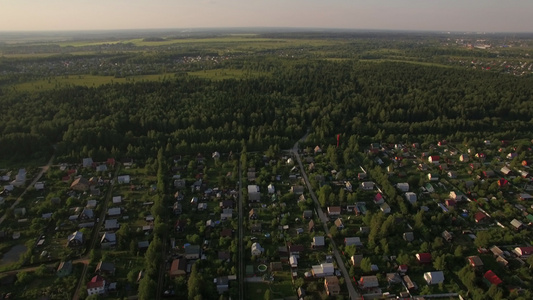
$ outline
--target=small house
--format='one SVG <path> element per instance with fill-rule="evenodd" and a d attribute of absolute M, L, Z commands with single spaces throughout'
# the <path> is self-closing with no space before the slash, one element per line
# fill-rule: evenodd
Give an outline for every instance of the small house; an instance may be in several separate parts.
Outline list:
<path fill-rule="evenodd" d="M 424 273 L 424 278 L 426 281 L 428 285 L 440 284 L 440 283 L 444 282 L 444 275 L 442 271 L 434 271 L 432 272 L 428 272 Z"/>
<path fill-rule="evenodd" d="M 187 263 L 188 265 L 187 259 L 183 258 L 179 258 L 181 259 L 175 259 L 173 260 L 170 268 L 169 273 L 170 278 L 173 278 L 181 276 L 186 276 L 187 274 Z"/>
<path fill-rule="evenodd" d="M 341 290 L 338 277 L 334 276 L 326 276 L 324 282 L 324 286 L 326 293 L 328 296 L 332 296 L 339 295 Z"/>
<path fill-rule="evenodd" d="M 75 232 L 68 236 L 67 241 L 67 247 L 72 248 L 78 247 L 82 246 L 84 241 L 83 234 L 82 232 L 78 231 Z"/>
<path fill-rule="evenodd" d="M 378 278 L 374 275 L 370 276 L 362 276 L 358 282 L 359 287 L 366 290 L 379 287 L 379 283 Z"/>
<path fill-rule="evenodd" d="M 264 252 L 264 248 L 262 248 L 260 244 L 256 242 L 252 244 L 251 249 L 251 255 L 254 256 L 259 256 Z"/>
<path fill-rule="evenodd" d="M 72 273 L 72 267 L 73 269 L 72 261 L 64 261 L 60 263 L 56 272 L 56 275 L 60 278 L 68 276 Z"/>
<path fill-rule="evenodd" d="M 89 296 L 97 294 L 104 294 L 105 292 L 105 286 L 106 282 L 104 278 L 99 275 L 95 275 L 87 284 L 87 292 Z"/>
<path fill-rule="evenodd" d="M 415 256 L 418 262 L 424 264 L 428 264 L 432 262 L 432 257 L 430 253 L 417 253 Z"/>

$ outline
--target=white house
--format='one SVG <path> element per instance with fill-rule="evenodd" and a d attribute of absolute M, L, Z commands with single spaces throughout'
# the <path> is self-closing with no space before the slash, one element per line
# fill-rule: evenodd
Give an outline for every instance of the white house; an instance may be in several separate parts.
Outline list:
<path fill-rule="evenodd" d="M 289 261 L 292 268 L 297 268 L 298 266 L 298 259 L 296 255 L 292 255 L 289 257 Z"/>
<path fill-rule="evenodd" d="M 259 243 L 256 242 L 252 244 L 251 249 L 251 255 L 254 256 L 260 256 L 264 251 L 265 250 L 261 247 Z"/>
<path fill-rule="evenodd" d="M 428 285 L 432 285 L 437 284 L 444 282 L 444 275 L 442 271 L 434 271 L 432 272 L 428 272 L 424 273 L 424 278 L 426 281 Z"/>
<path fill-rule="evenodd" d="M 319 265 L 313 265 L 312 268 L 312 273 L 314 277 L 321 277 L 330 276 L 334 275 L 334 267 L 333 263 L 323 263 Z"/>
<path fill-rule="evenodd" d="M 274 194 L 275 192 L 275 188 L 273 184 L 272 183 L 268 185 L 267 190 L 268 188 L 268 193 L 270 194 Z"/>
<path fill-rule="evenodd" d="M 105 284 L 106 282 L 104 278 L 99 275 L 95 275 L 87 284 L 87 292 L 89 296 L 97 294 L 104 294 L 105 292 Z"/>

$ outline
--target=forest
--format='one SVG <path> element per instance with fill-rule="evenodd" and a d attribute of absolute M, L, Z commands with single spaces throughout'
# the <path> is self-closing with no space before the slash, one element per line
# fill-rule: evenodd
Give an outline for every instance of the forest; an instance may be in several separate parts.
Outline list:
<path fill-rule="evenodd" d="M 83 157 L 95 157 L 98 161 L 111 157 L 143 157 L 154 155 L 160 147 L 166 147 L 170 153 L 192 153 L 216 151 L 239 151 L 243 146 L 252 151 L 264 149 L 271 145 L 287 148 L 309 129 L 311 143 L 326 139 L 334 140 L 337 133 L 347 137 L 355 135 L 365 144 L 370 140 L 387 141 L 408 140 L 419 141 L 443 139 L 459 141 L 475 138 L 513 139 L 531 135 L 533 129 L 532 78 L 448 68 L 430 67 L 407 63 L 379 62 L 270 59 L 251 62 L 241 62 L 244 71 L 261 71 L 269 74 L 261 77 L 218 81 L 181 74 L 162 81 L 106 84 L 93 88 L 78 86 L 44 91 L 16 92 L 2 88 L 0 154 L 15 159 L 42 155 L 56 149 L 57 155 L 65 159 L 77 160 Z M 227 68 L 234 68 L 239 62 L 228 62 Z"/>
<path fill-rule="evenodd" d="M 148 36 L 137 40 L 43 43 L 5 43 L 0 45 L 2 73 L 0 77 L 0 154 L 7 160 L 19 161 L 46 156 L 53 152 L 64 161 L 76 161 L 83 157 L 94 157 L 98 160 L 114 157 L 138 158 L 156 155 L 158 149 L 164 147 L 168 153 L 182 154 L 215 151 L 258 151 L 273 146 L 287 149 L 298 138 L 309 132 L 309 144 L 329 139 L 333 144 L 337 133 L 344 138 L 355 136 L 360 146 L 373 141 L 418 141 L 445 139 L 461 142 L 481 138 L 515 139 L 529 136 L 533 129 L 532 76 L 513 76 L 508 67 L 514 63 L 527 69 L 529 39 L 521 35 L 514 43 L 526 46 L 523 50 L 498 48 L 487 51 L 471 51 L 461 45 L 449 46 L 450 36 L 407 33 L 330 33 L 327 37 L 317 33 L 263 33 L 252 37 L 200 35 L 196 38 Z M 479 69 L 486 57 L 505 59 L 506 68 Z M 160 74 L 157 79 L 135 77 L 135 74 Z M 494 35 L 493 43 L 501 43 L 505 37 Z M 456 63 L 469 60 L 473 63 L 467 67 Z M 79 85 L 74 80 L 90 82 Z M 465 36 L 456 41 L 466 42 Z"/>

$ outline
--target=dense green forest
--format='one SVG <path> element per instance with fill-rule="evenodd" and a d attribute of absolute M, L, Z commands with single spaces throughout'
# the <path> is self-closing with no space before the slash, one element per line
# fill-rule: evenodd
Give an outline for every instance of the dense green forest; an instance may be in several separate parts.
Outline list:
<path fill-rule="evenodd" d="M 193 153 L 211 151 L 240 151 L 244 145 L 250 151 L 266 149 L 271 145 L 287 148 L 310 129 L 310 143 L 326 139 L 334 140 L 335 134 L 359 136 L 362 144 L 372 139 L 381 141 L 432 140 L 443 138 L 458 141 L 474 138 L 503 138 L 508 139 L 530 136 L 533 131 L 533 78 L 463 69 L 426 66 L 417 64 L 396 62 L 370 62 L 354 60 L 331 61 L 321 60 L 273 58 L 250 59 L 221 63 L 220 68 L 238 68 L 244 71 L 259 71 L 267 75 L 239 79 L 213 80 L 180 74 L 158 82 L 139 82 L 106 84 L 96 87 L 73 86 L 42 91 L 15 92 L 4 85 L 1 90 L 0 155 L 20 159 L 49 152 L 55 147 L 57 155 L 65 159 L 77 159 L 87 156 L 102 160 L 109 156 L 120 157 L 143 157 L 156 154 L 159 147 L 165 147 L 168 153 Z"/>

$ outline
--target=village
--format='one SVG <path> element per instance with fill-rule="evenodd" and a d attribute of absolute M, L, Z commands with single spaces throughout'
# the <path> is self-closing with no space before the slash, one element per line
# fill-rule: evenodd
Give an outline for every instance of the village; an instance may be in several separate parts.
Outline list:
<path fill-rule="evenodd" d="M 234 298 L 241 293 L 238 287 L 243 285 L 245 298 L 300 299 L 352 298 L 359 295 L 366 299 L 396 297 L 406 298 L 439 297 L 485 297 L 495 295 L 525 295 L 532 281 L 530 270 L 532 263 L 531 225 L 533 221 L 531 167 L 533 156 L 530 141 L 486 141 L 478 146 L 439 141 L 432 144 L 407 143 L 399 144 L 372 143 L 348 164 L 340 164 L 335 145 L 308 146 L 292 151 L 255 153 L 221 154 L 175 155 L 167 158 L 170 168 L 166 170 L 168 215 L 169 232 L 165 232 L 163 265 L 158 282 L 159 297 L 187 298 L 187 282 L 198 276 L 193 269 L 200 265 L 211 271 L 204 288 L 215 297 Z M 152 158 L 144 162 L 126 159 L 98 162 L 87 157 L 77 164 L 62 163 L 50 166 L 39 180 L 37 169 L 2 170 L 3 190 L 0 197 L 2 212 L 0 293 L 16 296 L 22 283 L 44 299 L 83 299 L 97 295 L 112 299 L 136 296 L 144 271 L 142 262 L 154 237 L 154 220 L 160 216 L 152 208 L 157 191 L 156 164 Z"/>

